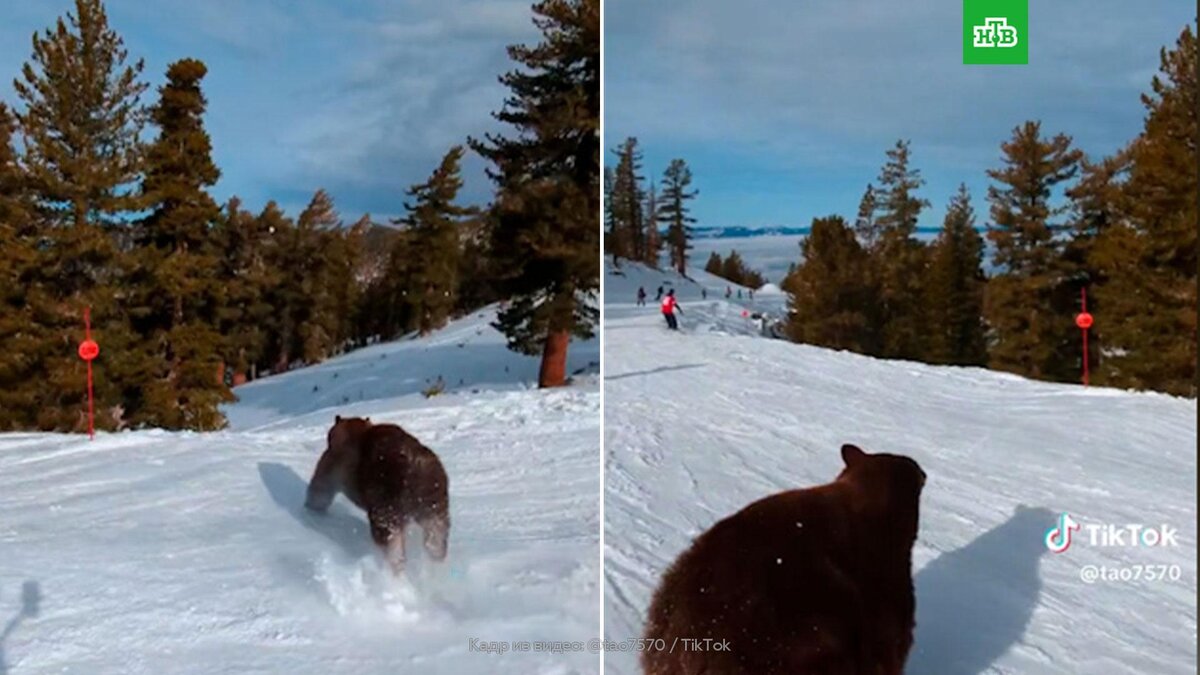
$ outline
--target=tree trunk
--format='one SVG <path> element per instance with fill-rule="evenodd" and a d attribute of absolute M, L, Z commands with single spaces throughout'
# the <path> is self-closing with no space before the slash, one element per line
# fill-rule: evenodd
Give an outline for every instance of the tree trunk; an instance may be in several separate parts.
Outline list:
<path fill-rule="evenodd" d="M 549 333 L 545 343 L 539 375 L 539 388 L 545 388 L 562 386 L 566 384 L 566 361 L 570 336 L 569 331 L 565 330 L 557 330 Z"/>

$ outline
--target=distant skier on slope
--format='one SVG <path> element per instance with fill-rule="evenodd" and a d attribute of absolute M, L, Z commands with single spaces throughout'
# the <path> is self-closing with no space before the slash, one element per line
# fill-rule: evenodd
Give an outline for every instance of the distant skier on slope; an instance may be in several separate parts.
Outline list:
<path fill-rule="evenodd" d="M 657 290 L 656 298 L 656 302 L 658 302 L 662 300 L 663 296 L 663 290 L 664 292 L 663 286 L 660 285 Z"/>
<path fill-rule="evenodd" d="M 726 299 L 730 299 L 731 295 L 732 295 L 732 291 L 731 287 L 727 286 L 725 297 Z"/>
<path fill-rule="evenodd" d="M 702 287 L 702 299 L 706 299 L 707 297 L 707 291 L 705 287 Z"/>
<path fill-rule="evenodd" d="M 646 293 L 644 287 L 639 287 L 637 294 L 637 306 L 646 306 Z"/>
<path fill-rule="evenodd" d="M 670 330 L 678 330 L 678 323 L 675 314 L 677 312 L 682 313 L 681 309 L 675 299 L 675 290 L 671 289 L 661 303 L 661 309 Z"/>

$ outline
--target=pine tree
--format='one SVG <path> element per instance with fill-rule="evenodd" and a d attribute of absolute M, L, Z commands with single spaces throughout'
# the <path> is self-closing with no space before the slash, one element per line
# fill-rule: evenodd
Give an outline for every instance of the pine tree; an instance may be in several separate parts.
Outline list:
<path fill-rule="evenodd" d="M 791 340 L 836 349 L 846 349 L 861 353 L 870 353 L 875 349 L 874 318 L 871 314 L 877 304 L 873 288 L 866 280 L 869 257 L 856 240 L 853 231 L 839 215 L 813 219 L 810 235 L 801 244 L 803 261 L 784 280 L 784 289 L 790 295 L 787 331 Z"/>
<path fill-rule="evenodd" d="M 82 337 L 82 312 L 90 306 L 94 332 L 102 347 L 95 364 L 97 427 L 112 429 L 124 424 L 124 398 L 138 395 L 143 377 L 137 344 L 124 311 L 128 290 L 121 288 L 128 261 L 122 259 L 120 247 L 129 243 L 127 222 L 141 206 L 134 187 L 141 168 L 142 147 L 139 138 L 145 115 L 139 99 L 147 86 L 139 80 L 142 62 L 126 65 L 128 56 L 120 37 L 110 28 L 101 0 L 76 0 L 74 14 L 58 20 L 55 28 L 33 36 L 33 53 L 13 87 L 25 108 L 16 115 L 23 135 L 21 160 L 39 211 L 37 256 L 27 280 L 26 293 L 37 315 L 37 348 L 26 355 L 32 371 L 41 375 L 28 385 L 37 388 L 38 427 L 45 430 L 81 430 L 86 424 L 85 371 L 74 349 Z"/>
<path fill-rule="evenodd" d="M 724 273 L 724 263 L 722 258 L 718 252 L 712 251 L 704 269 L 707 273 L 720 276 Z"/>
<path fill-rule="evenodd" d="M 275 201 L 270 201 L 258 215 L 253 226 L 255 237 L 263 248 L 263 264 L 267 273 L 264 293 L 272 312 L 261 324 L 266 336 L 265 361 L 261 364 L 273 373 L 286 372 L 301 354 L 298 320 L 307 302 L 302 275 L 297 270 L 298 261 L 308 254 L 306 243 L 300 240 L 295 224 L 286 215 Z"/>
<path fill-rule="evenodd" d="M 512 93 L 496 118 L 517 128 L 518 135 L 512 139 L 489 134 L 483 142 L 472 140 L 472 148 L 495 165 L 489 173 L 499 186 L 493 210 L 493 249 L 502 283 L 513 300 L 499 315 L 498 326 L 507 336 L 510 348 L 525 353 L 542 352 L 539 387 L 561 386 L 566 382 L 566 357 L 570 336 L 591 337 L 599 315 L 596 296 L 599 287 L 600 107 L 600 0 L 543 0 L 532 7 L 544 41 L 534 46 L 510 46 L 509 56 L 523 67 L 500 78 Z"/>
<path fill-rule="evenodd" d="M 132 319 L 143 348 L 145 380 L 138 405 L 126 404 L 131 423 L 172 429 L 212 430 L 225 425 L 218 405 L 233 398 L 224 380 L 217 320 L 223 286 L 213 275 L 222 254 L 212 233 L 221 211 L 207 191 L 221 176 L 211 157 L 211 142 L 202 122 L 206 103 L 200 84 L 208 70 L 201 61 L 186 59 L 170 65 L 158 104 L 151 109 L 151 119 L 161 132 L 147 151 L 142 195 L 151 213 L 141 224 L 136 242 L 137 282 L 133 289 L 136 307 Z"/>
<path fill-rule="evenodd" d="M 877 218 L 879 208 L 878 195 L 872 184 L 868 184 L 861 200 L 854 228 L 861 246 L 868 251 L 873 251 L 878 244 L 881 235 L 879 222 Z"/>
<path fill-rule="evenodd" d="M 697 195 L 697 191 L 688 189 L 692 180 L 692 174 L 683 159 L 673 159 L 664 173 L 662 184 L 662 204 L 659 210 L 660 222 L 667 224 L 666 242 L 672 267 L 686 278 L 687 251 L 690 250 L 691 224 L 697 222 L 689 214 L 687 203 Z"/>
<path fill-rule="evenodd" d="M 1080 181 L 1065 191 L 1071 202 L 1071 215 L 1070 238 L 1064 245 L 1060 266 L 1064 277 L 1074 279 L 1088 290 L 1088 309 L 1094 314 L 1105 314 L 1102 288 L 1108 281 L 1108 275 L 1097 263 L 1097 244 L 1107 239 L 1110 231 L 1129 227 L 1124 196 L 1124 186 L 1129 172 L 1129 152 L 1126 148 L 1097 162 L 1091 162 L 1085 158 L 1081 160 Z M 1093 381 L 1103 382 L 1100 356 L 1106 351 L 1105 336 L 1107 325 L 1103 323 L 1089 330 L 1089 369 L 1100 376 L 1093 376 Z M 1069 343 L 1064 347 L 1064 357 L 1070 359 L 1075 357 Z M 1060 303 L 1071 304 L 1071 298 L 1061 298 Z M 1071 313 L 1071 306 L 1065 306 L 1060 311 Z M 1080 342 L 1078 358 L 1082 360 L 1082 348 Z"/>
<path fill-rule="evenodd" d="M 458 274 L 459 284 L 455 311 L 460 314 L 468 313 L 498 301 L 501 297 L 497 294 L 490 243 L 487 236 L 488 228 L 487 214 L 491 209 L 477 210 L 473 215 L 460 223 L 462 248 Z"/>
<path fill-rule="evenodd" d="M 963 183 L 949 204 L 943 227 L 930 252 L 931 262 L 925 287 L 928 321 L 927 358 L 930 362 L 959 365 L 985 365 L 987 356 L 982 316 L 983 291 L 986 279 L 981 268 L 983 241 L 974 227 L 974 215 L 967 186 Z"/>
<path fill-rule="evenodd" d="M 604 245 L 605 254 L 613 256 L 615 261 L 621 257 L 621 251 L 623 243 L 619 229 L 617 212 L 620 208 L 615 206 L 616 200 L 616 174 L 612 166 L 605 166 L 603 170 L 604 208 L 604 224 L 605 230 Z"/>
<path fill-rule="evenodd" d="M 423 335 L 444 326 L 456 304 L 459 287 L 459 267 L 462 250 L 462 221 L 476 210 L 454 204 L 463 183 L 460 171 L 463 148 L 455 145 L 444 157 L 439 166 L 425 183 L 412 186 L 407 193 L 414 201 L 404 203 L 408 214 L 401 222 L 409 229 L 409 242 L 416 254 L 409 265 L 408 301 L 419 332 Z"/>
<path fill-rule="evenodd" d="M 27 301 L 27 280 L 36 255 L 32 235 L 37 231 L 34 209 L 26 176 L 12 144 L 16 124 L 7 107 L 0 102 L 0 343 L 4 348 L 0 353 L 0 431 L 33 428 L 37 417 L 37 390 L 33 383 L 39 375 L 32 371 L 28 355 L 37 351 L 33 314 Z"/>
<path fill-rule="evenodd" d="M 988 187 L 992 223 L 987 235 L 995 246 L 994 263 L 1002 271 L 989 281 L 985 294 L 985 315 L 990 331 L 989 361 L 993 368 L 1041 379 L 1075 380 L 1078 363 L 1071 361 L 1070 353 L 1078 342 L 1068 305 L 1078 296 L 1078 281 L 1063 275 L 1061 246 L 1054 236 L 1068 226 L 1057 220 L 1068 208 L 1051 204 L 1052 190 L 1075 175 L 1083 153 L 1071 147 L 1071 138 L 1062 134 L 1043 140 L 1039 123 L 1030 121 L 1014 130 L 1012 139 L 1002 145 L 1005 168 L 987 171 L 989 176 L 999 184 Z"/>
<path fill-rule="evenodd" d="M 302 295 L 294 307 L 300 358 L 307 364 L 318 363 L 333 353 L 339 340 L 340 317 L 348 308 L 341 303 L 340 271 L 347 263 L 340 217 L 337 212 L 332 197 L 323 189 L 319 189 L 296 220 L 295 255 L 291 271 L 296 278 Z"/>
<path fill-rule="evenodd" d="M 885 357 L 921 360 L 924 356 L 925 318 L 923 314 L 921 281 L 925 275 L 927 256 L 924 244 L 915 237 L 919 214 L 929 203 L 914 194 L 924 183 L 918 170 L 909 166 L 909 142 L 899 140 L 893 149 L 886 152 L 888 158 L 878 179 L 880 190 L 867 193 L 872 198 L 860 207 L 860 217 L 869 216 L 871 201 L 876 201 L 879 214 L 873 225 L 878 234 L 871 248 L 874 276 L 878 281 L 881 304 L 881 355 Z M 870 234 L 871 228 L 864 224 L 861 231 Z"/>
<path fill-rule="evenodd" d="M 225 286 L 225 297 L 218 311 L 220 334 L 224 337 L 222 348 L 223 361 L 233 367 L 233 385 L 256 378 L 259 369 L 268 363 L 268 349 L 271 327 L 278 313 L 271 296 L 279 282 L 280 272 L 273 264 L 275 243 L 272 233 L 263 228 L 261 219 L 243 209 L 240 200 L 235 197 L 227 203 L 214 235 L 225 254 L 221 257 L 218 276 Z"/>
<path fill-rule="evenodd" d="M 1197 39 L 1189 25 L 1182 32 L 1173 50 L 1162 50 L 1160 72 L 1151 81 L 1152 92 L 1141 97 L 1148 112 L 1142 133 L 1131 145 L 1128 181 L 1121 187 L 1120 214 L 1128 219 L 1113 223 L 1099 233 L 1088 261 L 1104 278 L 1093 294 L 1097 330 L 1103 333 L 1105 348 L 1095 382 L 1124 387 L 1153 389 L 1194 397 L 1197 393 L 1197 206 L 1200 178 L 1197 174 Z"/>
<path fill-rule="evenodd" d="M 735 250 L 731 250 L 730 254 L 723 260 L 720 276 L 733 283 L 738 285 L 742 285 L 744 281 L 746 269 L 745 264 L 739 253 Z"/>
<path fill-rule="evenodd" d="M 645 254 L 643 260 L 647 265 L 657 269 L 660 263 L 661 252 L 663 243 L 661 234 L 659 230 L 659 204 L 654 185 L 652 183 L 647 186 L 646 195 L 646 201 L 644 213 L 645 233 Z"/>
<path fill-rule="evenodd" d="M 611 247 L 615 257 L 622 257 L 637 260 L 646 260 L 646 244 L 643 202 L 645 196 L 641 186 L 644 177 L 640 175 L 642 154 L 637 145 L 637 139 L 630 137 L 612 151 L 619 159 L 614 173 L 611 197 L 611 209 L 613 216 L 611 236 L 614 240 Z"/>

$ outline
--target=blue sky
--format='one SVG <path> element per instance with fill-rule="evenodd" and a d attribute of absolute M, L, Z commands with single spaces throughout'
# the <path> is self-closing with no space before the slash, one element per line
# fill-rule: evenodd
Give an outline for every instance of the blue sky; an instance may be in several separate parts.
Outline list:
<path fill-rule="evenodd" d="M 1160 47 L 1173 44 L 1187 22 L 1194 21 L 1195 4 L 1181 0 L 1030 0 L 1030 64 L 1026 66 L 962 66 L 961 0 L 654 0 L 605 0 L 605 144 L 610 151 L 626 136 L 637 136 L 645 153 L 644 174 L 658 178 L 673 156 L 688 160 L 700 193 L 693 208 L 701 226 L 808 225 L 813 217 L 836 212 L 852 220 L 866 184 L 875 180 L 888 149 L 901 137 L 912 141 L 912 160 L 928 183 L 920 194 L 932 202 L 920 224 L 939 226 L 948 200 L 962 181 L 971 189 L 977 214 L 986 215 L 986 169 L 999 166 L 1000 144 L 1025 119 L 1041 120 L 1044 133 L 1066 132 L 1091 157 L 1110 153 L 1138 134 L 1145 112 L 1139 98 L 1158 68 Z"/>
<path fill-rule="evenodd" d="M 220 202 L 237 193 L 255 211 L 273 198 L 295 215 L 322 186 L 332 194 L 345 221 L 370 211 L 377 220 L 402 212 L 403 190 L 428 176 L 451 145 L 500 127 L 490 115 L 501 106 L 506 91 L 496 78 L 512 67 L 504 49 L 508 44 L 536 40 L 529 0 L 106 0 L 111 25 L 124 37 L 132 57 L 146 59 L 146 80 L 157 89 L 170 62 L 187 56 L 201 59 L 210 66 L 205 88 L 209 100 L 208 127 L 223 177 L 212 193 Z M 11 83 L 30 54 L 30 36 L 75 6 L 73 0 L 29 0 L 0 3 L 0 98 L 17 105 Z M 464 198 L 479 204 L 493 192 L 478 156 L 468 153 Z"/>

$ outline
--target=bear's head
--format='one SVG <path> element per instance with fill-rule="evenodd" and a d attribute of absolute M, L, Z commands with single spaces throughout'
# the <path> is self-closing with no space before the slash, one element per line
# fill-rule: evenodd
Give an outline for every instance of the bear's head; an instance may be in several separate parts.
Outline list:
<path fill-rule="evenodd" d="M 327 434 L 328 449 L 336 451 L 343 451 L 352 450 L 357 448 L 364 433 L 371 428 L 372 424 L 369 418 L 344 418 L 337 414 L 335 418 L 335 423 Z"/>
<path fill-rule="evenodd" d="M 844 444 L 840 450 L 845 466 L 836 481 L 850 486 L 858 509 L 865 513 L 885 517 L 894 523 L 896 527 L 915 539 L 916 535 L 920 495 L 926 481 L 926 475 L 917 462 L 906 456 L 883 453 L 869 454 L 853 444 Z"/>

